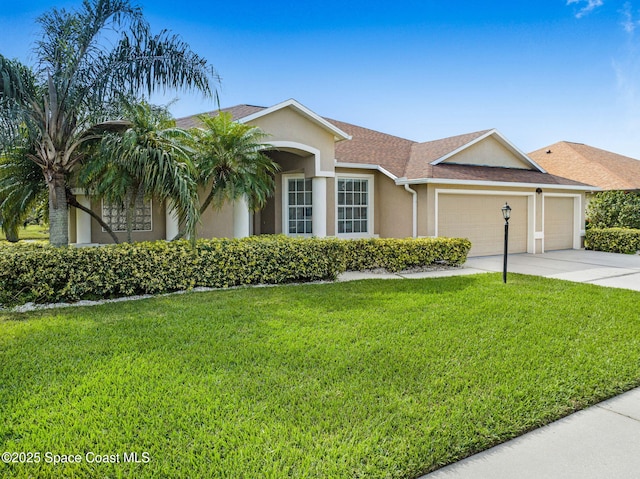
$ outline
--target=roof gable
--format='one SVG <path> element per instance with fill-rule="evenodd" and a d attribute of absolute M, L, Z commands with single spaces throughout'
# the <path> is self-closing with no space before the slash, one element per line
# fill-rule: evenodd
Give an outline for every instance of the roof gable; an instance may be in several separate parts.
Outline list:
<path fill-rule="evenodd" d="M 546 174 L 545 170 L 514 146 L 495 129 L 490 129 L 429 142 L 416 144 L 412 148 L 411 157 L 405 172 L 405 177 L 409 179 L 428 178 L 434 171 L 432 167 L 445 164 L 482 167 L 530 170 Z"/>
<path fill-rule="evenodd" d="M 290 99 L 268 108 L 264 107 L 249 105 L 240 105 L 204 113 L 204 115 L 216 115 L 220 112 L 226 112 L 231 113 L 233 120 L 242 123 L 247 123 L 281 110 L 286 109 L 291 109 L 313 123 L 330 132 L 334 137 L 335 141 L 346 140 L 351 138 L 349 135 L 295 100 Z M 199 127 L 201 124 L 198 119 L 199 114 L 182 118 L 175 120 L 178 127 L 185 128 Z"/>
<path fill-rule="evenodd" d="M 246 123 L 278 111 L 288 108 L 293 110 L 308 120 L 333 134 L 336 141 L 351 139 L 351 136 L 301 104 L 294 99 L 290 99 L 271 107 L 260 110 L 238 119 L 239 122 Z"/>

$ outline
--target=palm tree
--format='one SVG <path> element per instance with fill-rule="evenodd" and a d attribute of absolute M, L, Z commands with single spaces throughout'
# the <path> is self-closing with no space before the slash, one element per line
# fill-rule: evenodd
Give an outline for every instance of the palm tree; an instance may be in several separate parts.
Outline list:
<path fill-rule="evenodd" d="M 198 186 L 204 188 L 206 196 L 200 207 L 200 215 L 211 206 L 219 208 L 227 202 L 245 198 L 251 210 L 256 210 L 264 206 L 267 200 L 273 193 L 275 186 L 274 175 L 279 169 L 278 165 L 263 152 L 269 146 L 263 142 L 267 135 L 258 127 L 235 122 L 230 114 L 225 112 L 218 112 L 216 116 L 204 115 L 198 116 L 203 127 L 192 130 L 195 143 L 194 147 L 195 153 L 193 159 L 197 174 L 196 179 Z M 182 237 L 186 232 L 182 230 L 174 239 Z"/>
<path fill-rule="evenodd" d="M 30 153 L 25 146 L 17 147 L 0 158 L 0 221 L 2 229 L 7 239 L 12 242 L 18 241 L 18 229 L 26 220 L 28 215 L 46 202 L 47 196 L 47 189 L 40 168 L 28 158 Z"/>
<path fill-rule="evenodd" d="M 155 35 L 151 33 L 140 8 L 131 4 L 130 0 L 83 0 L 81 8 L 74 11 L 53 9 L 38 18 L 42 34 L 33 51 L 38 61 L 33 69 L 0 54 L 0 151 L 12 150 L 21 137 L 19 129 L 27 129 L 34 150 L 28 157 L 39 166 L 48 189 L 49 203 L 50 243 L 61 246 L 68 244 L 67 188 L 69 178 L 85 155 L 83 147 L 87 141 L 98 138 L 102 133 L 98 125 L 113 118 L 112 108 L 118 97 L 124 94 L 133 98 L 143 92 L 149 95 L 156 91 L 174 88 L 199 90 L 207 97 L 216 97 L 211 85 L 216 78 L 215 73 L 206 60 L 193 53 L 187 44 L 165 30 Z"/>
<path fill-rule="evenodd" d="M 195 228 L 199 217 L 197 189 L 195 179 L 195 171 L 190 157 L 194 152 L 186 145 L 193 141 L 189 132 L 175 127 L 175 121 L 166 108 L 151 105 L 144 101 L 124 104 L 126 120 L 130 121 L 130 126 L 122 132 L 113 132 L 105 134 L 91 159 L 82 166 L 77 177 L 78 185 L 85 187 L 91 195 L 119 205 L 125 210 L 128 242 L 132 242 L 132 226 L 136 199 L 140 193 L 148 198 L 153 197 L 161 201 L 169 200 L 178 217 L 182 219 L 191 237 L 195 239 Z"/>

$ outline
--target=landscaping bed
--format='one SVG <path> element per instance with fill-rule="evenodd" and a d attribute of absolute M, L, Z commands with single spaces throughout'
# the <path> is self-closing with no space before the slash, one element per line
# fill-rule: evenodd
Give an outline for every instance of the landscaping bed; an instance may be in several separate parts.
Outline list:
<path fill-rule="evenodd" d="M 244 285 L 296 283 L 335 279 L 342 271 L 382 268 L 392 271 L 438 265 L 459 265 L 465 262 L 470 246 L 469 240 L 450 238 L 342 240 L 337 239 L 297 238 L 264 235 L 240 239 L 219 239 L 169 242 L 163 241 L 84 248 L 57 248 L 42 244 L 0 245 L 0 305 L 10 306 L 27 302 L 44 303 L 70 302 L 162 293 L 191 289 L 196 287 L 221 288 Z"/>

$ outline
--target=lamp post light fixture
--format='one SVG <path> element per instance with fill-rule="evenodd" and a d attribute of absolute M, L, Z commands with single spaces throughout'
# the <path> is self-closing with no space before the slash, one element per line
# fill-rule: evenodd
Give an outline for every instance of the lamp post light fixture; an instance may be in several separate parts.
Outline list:
<path fill-rule="evenodd" d="M 505 205 L 501 208 L 503 217 L 505 220 L 504 248 L 503 274 L 503 283 L 507 283 L 507 266 L 508 244 L 508 234 L 509 222 L 511 211 L 511 207 L 505 201 Z"/>

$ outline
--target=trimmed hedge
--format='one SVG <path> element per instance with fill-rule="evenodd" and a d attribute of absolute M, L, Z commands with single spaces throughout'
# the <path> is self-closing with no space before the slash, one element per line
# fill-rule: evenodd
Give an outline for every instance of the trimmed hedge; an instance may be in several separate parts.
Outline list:
<path fill-rule="evenodd" d="M 221 288 L 249 284 L 273 284 L 335 279 L 342 271 L 383 268 L 393 271 L 438 263 L 458 265 L 463 263 L 470 248 L 469 240 L 445 238 L 350 240 L 326 239 L 300 239 L 281 236 L 256 236 L 242 239 L 224 239 L 198 240 L 194 247 L 187 241 L 167 242 L 163 241 L 81 248 L 57 248 L 42 244 L 21 244 L 0 246 L 0 304 L 11 305 L 29 302 L 65 302 L 86 299 L 98 299 L 145 294 L 155 294 L 201 287 Z"/>
<path fill-rule="evenodd" d="M 391 272 L 395 272 L 414 267 L 422 267 L 437 264 L 442 264 L 452 266 L 463 264 L 466 260 L 471 244 L 469 240 L 457 238 L 439 238 L 375 239 L 341 240 L 344 249 L 345 267 L 346 271 L 358 271 L 382 268 Z"/>
<path fill-rule="evenodd" d="M 600 229 L 592 228 L 586 231 L 585 240 L 585 249 L 619 253 L 634 254 L 640 250 L 640 230 L 636 229 L 616 228 L 604 228 Z"/>

